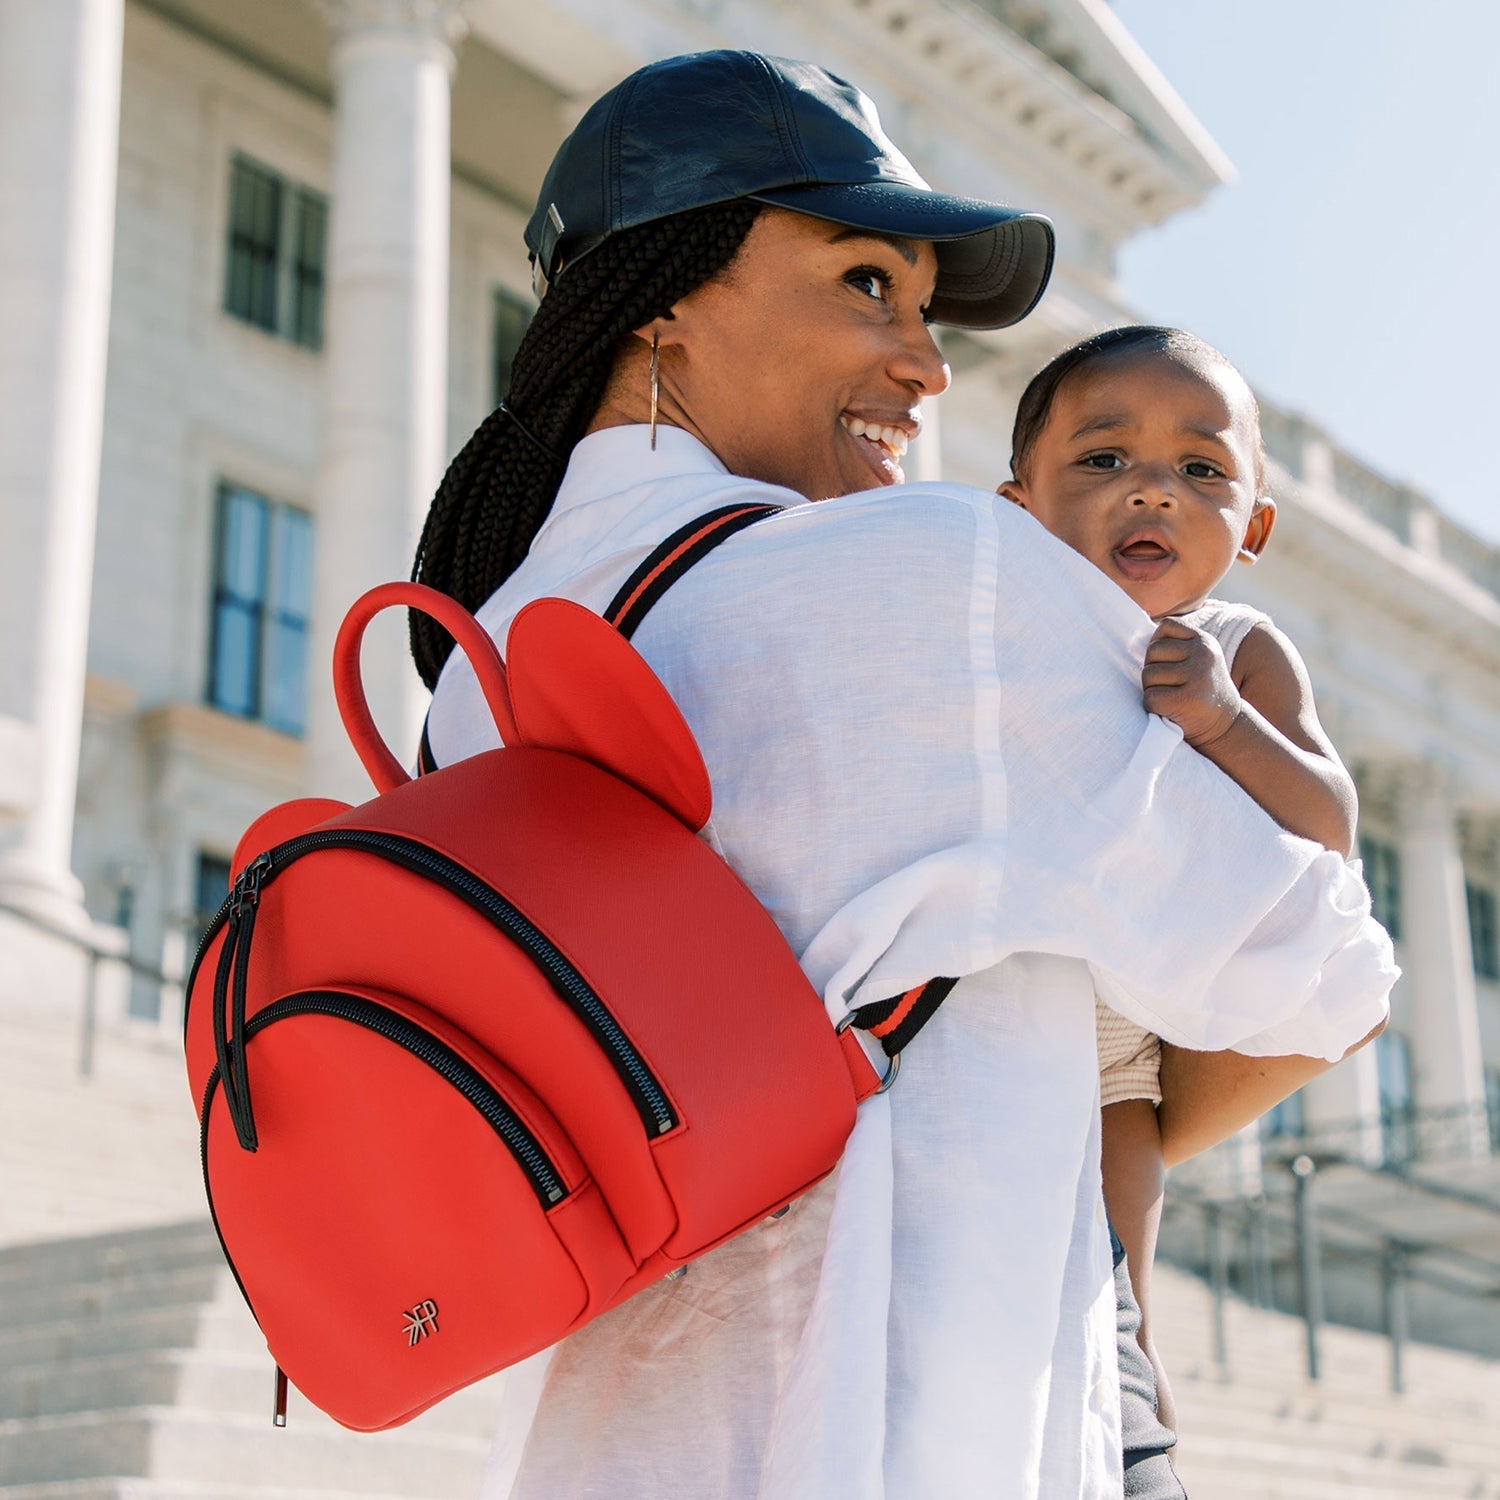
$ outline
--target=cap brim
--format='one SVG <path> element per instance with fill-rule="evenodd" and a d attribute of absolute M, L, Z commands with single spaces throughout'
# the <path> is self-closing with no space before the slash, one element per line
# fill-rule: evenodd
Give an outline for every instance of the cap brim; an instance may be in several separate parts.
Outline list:
<path fill-rule="evenodd" d="M 940 272 L 929 312 L 932 322 L 976 329 L 1004 328 L 1023 319 L 1038 302 L 1052 273 L 1055 245 L 1052 223 L 1042 215 L 1008 209 L 992 203 L 902 183 L 879 181 L 862 183 L 800 185 L 763 190 L 749 195 L 754 199 L 835 223 L 934 243 Z"/>

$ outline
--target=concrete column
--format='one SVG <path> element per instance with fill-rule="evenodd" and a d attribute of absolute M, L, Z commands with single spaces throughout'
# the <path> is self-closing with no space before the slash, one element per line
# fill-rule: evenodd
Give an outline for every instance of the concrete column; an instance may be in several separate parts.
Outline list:
<path fill-rule="evenodd" d="M 72 929 L 83 925 L 82 888 L 70 868 L 83 708 L 108 339 L 119 125 L 123 0 L 0 0 L 0 539 L 0 740 L 10 767 L 0 777 L 0 900 Z"/>
<path fill-rule="evenodd" d="M 309 724 L 309 787 L 320 794 L 365 797 L 370 786 L 351 753 L 328 691 L 328 665 L 338 624 L 355 597 L 376 583 L 408 577 L 420 526 L 445 463 L 450 194 L 450 108 L 454 47 L 464 28 L 461 0 L 319 0 L 319 9 L 334 31 L 333 59 L 336 93 L 326 335 L 326 425 L 319 479 Z M 426 698 L 404 646 L 404 623 L 394 619 L 369 637 L 365 682 L 375 716 L 401 760 L 413 759 Z"/>
<path fill-rule="evenodd" d="M 1418 1111 L 1439 1110 L 1453 1112 L 1450 1121 L 1419 1129 L 1419 1141 L 1432 1153 L 1469 1152 L 1482 1155 L 1487 1149 L 1481 1043 L 1458 828 L 1450 776 L 1443 766 L 1430 762 L 1412 767 L 1401 781 L 1401 864 L 1404 986 L 1409 997 L 1415 1100 Z"/>

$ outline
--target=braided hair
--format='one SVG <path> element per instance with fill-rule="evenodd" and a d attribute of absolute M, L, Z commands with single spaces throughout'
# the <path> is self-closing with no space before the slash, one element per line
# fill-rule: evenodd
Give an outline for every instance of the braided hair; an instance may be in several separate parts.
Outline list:
<path fill-rule="evenodd" d="M 616 233 L 556 279 L 535 314 L 516 355 L 505 405 L 489 415 L 449 465 L 426 517 L 411 578 L 449 594 L 467 609 L 476 610 L 519 565 L 553 504 L 568 455 L 599 406 L 622 341 L 722 270 L 736 255 L 759 211 L 759 204 L 741 199 L 653 221 Z M 434 687 L 454 641 L 432 618 L 411 610 L 409 626 L 412 653 L 425 685 Z"/>

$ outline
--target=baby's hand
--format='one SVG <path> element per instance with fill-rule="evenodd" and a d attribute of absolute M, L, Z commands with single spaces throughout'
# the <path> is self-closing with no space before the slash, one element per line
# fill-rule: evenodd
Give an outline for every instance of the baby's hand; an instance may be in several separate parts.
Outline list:
<path fill-rule="evenodd" d="M 1177 723 L 1188 743 L 1199 749 L 1222 736 L 1234 725 L 1244 707 L 1217 639 L 1170 616 L 1159 624 L 1147 649 L 1142 675 L 1143 701 L 1146 710 Z"/>

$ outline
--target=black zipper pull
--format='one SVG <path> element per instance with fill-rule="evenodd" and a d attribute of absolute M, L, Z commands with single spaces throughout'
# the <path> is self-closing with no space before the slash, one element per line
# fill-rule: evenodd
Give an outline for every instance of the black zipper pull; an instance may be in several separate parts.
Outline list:
<path fill-rule="evenodd" d="M 272 868 L 273 862 L 271 853 L 267 851 L 256 857 L 237 877 L 234 883 L 231 915 L 241 916 L 247 908 L 252 909 L 258 906 L 262 881 Z"/>

